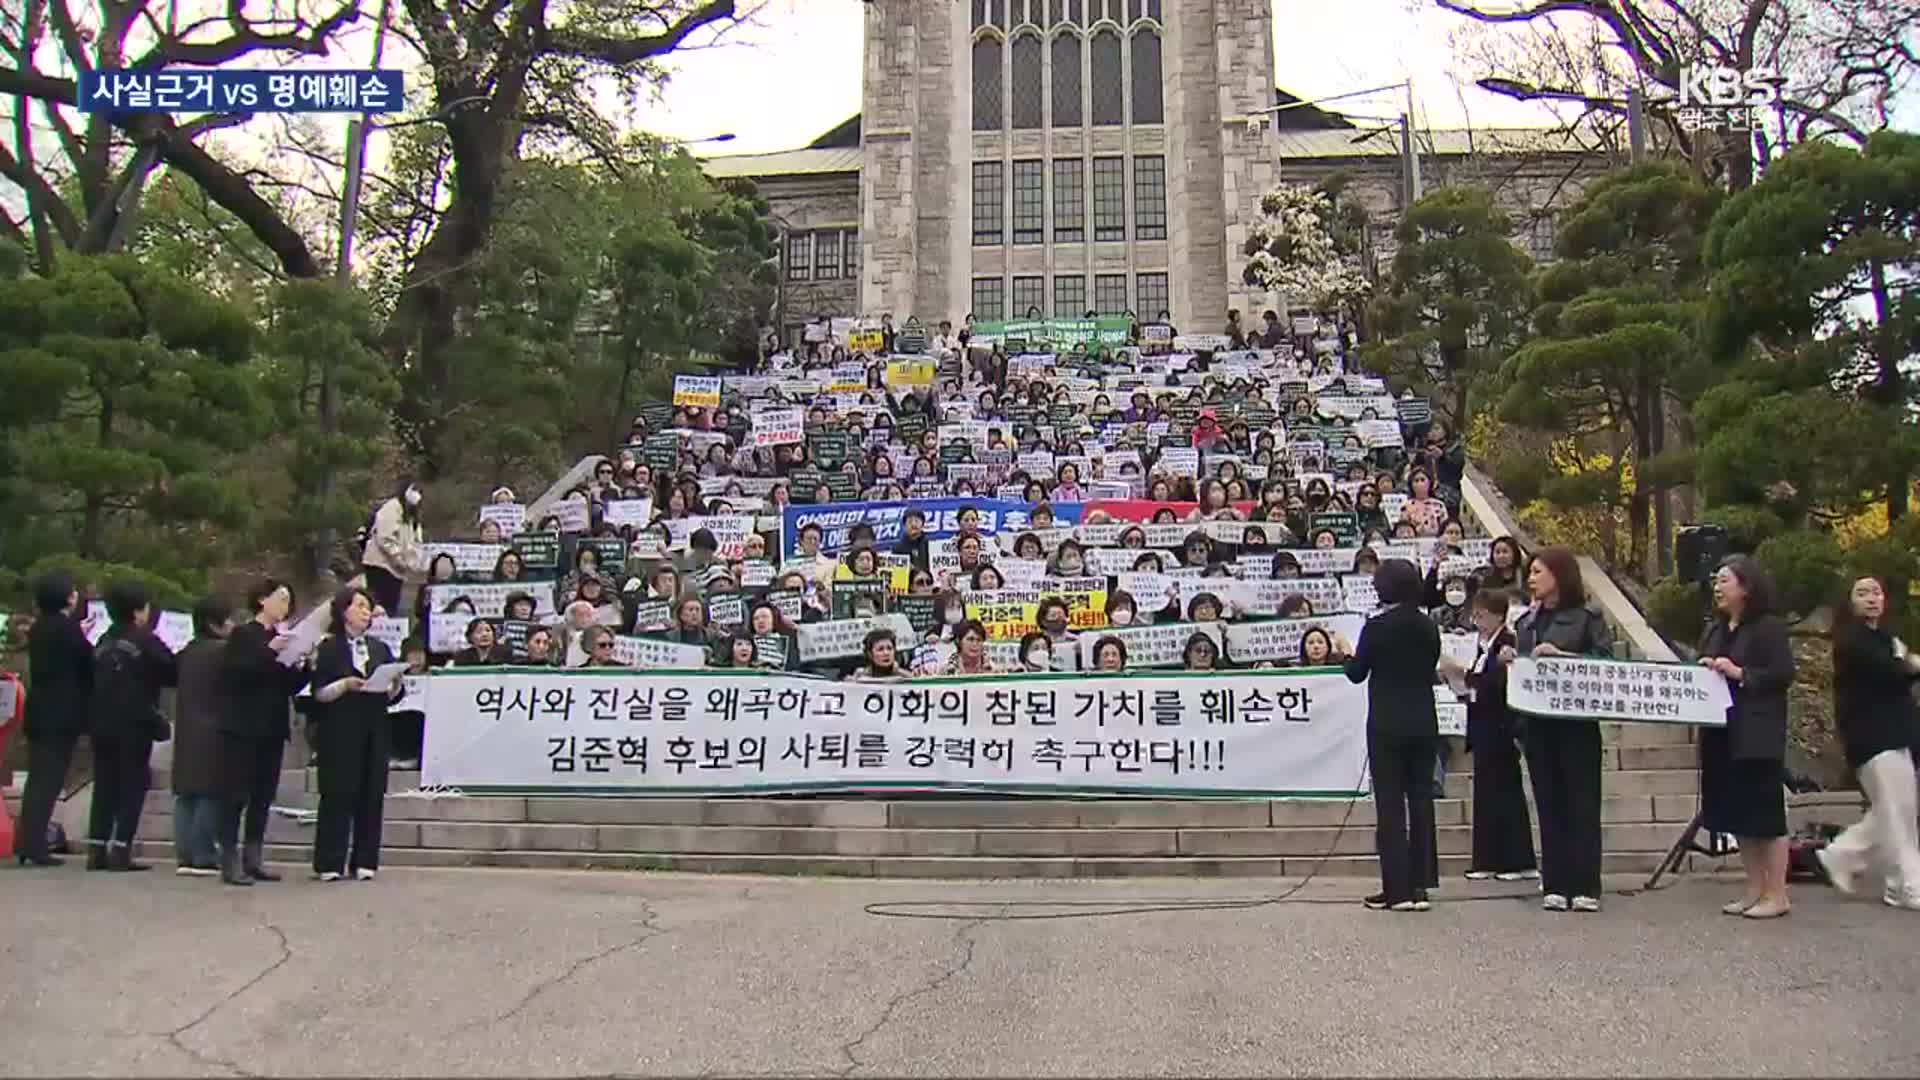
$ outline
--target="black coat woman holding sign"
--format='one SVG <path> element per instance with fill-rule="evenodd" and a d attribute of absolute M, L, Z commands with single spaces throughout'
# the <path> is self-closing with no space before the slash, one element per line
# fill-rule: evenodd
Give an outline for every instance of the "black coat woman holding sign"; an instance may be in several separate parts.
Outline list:
<path fill-rule="evenodd" d="M 1388 559 L 1373 576 L 1376 593 L 1385 610 L 1366 621 L 1344 670 L 1351 683 L 1367 682 L 1368 701 L 1367 740 L 1376 811 L 1376 845 L 1380 863 L 1382 891 L 1365 899 L 1367 908 L 1422 912 L 1430 908 L 1426 885 L 1435 856 L 1433 765 L 1438 743 L 1438 726 L 1433 681 L 1441 650 L 1439 631 L 1419 606 L 1423 584 L 1418 569 L 1406 559 Z"/>
<path fill-rule="evenodd" d="M 394 661 L 390 648 L 367 633 L 373 618 L 372 597 L 364 590 L 348 587 L 332 600 L 330 634 L 320 645 L 315 656 L 312 682 L 316 707 L 314 714 L 320 798 L 313 854 L 313 872 L 321 881 L 334 882 L 351 875 L 355 880 L 372 881 L 379 865 L 383 806 L 391 745 L 391 722 L 387 707 L 405 688 L 397 678 L 385 692 L 367 689 L 378 668 Z"/>
<path fill-rule="evenodd" d="M 1516 641 L 1506 626 L 1509 598 L 1502 590 L 1475 593 L 1471 604 L 1472 620 L 1476 635 L 1476 653 L 1470 664 L 1443 656 L 1441 668 L 1467 695 L 1467 741 L 1472 758 L 1472 831 L 1469 879 L 1525 880 L 1538 877 L 1521 769 L 1520 728 L 1507 702 L 1507 662 L 1500 658 Z"/>
<path fill-rule="evenodd" d="M 1716 614 L 1700 644 L 1698 662 L 1725 677 L 1731 697 L 1726 726 L 1702 728 L 1700 739 L 1702 822 L 1708 830 L 1736 835 L 1746 876 L 1746 894 L 1722 907 L 1724 913 L 1754 919 L 1780 918 L 1791 911 L 1786 889 L 1788 856 L 1783 763 L 1788 719 L 1788 690 L 1793 681 L 1795 666 L 1786 626 L 1773 612 L 1773 587 L 1758 565 L 1749 556 L 1733 555 L 1722 561 L 1711 584 Z"/>
<path fill-rule="evenodd" d="M 1550 911 L 1598 912 L 1602 884 L 1601 781 L 1602 738 L 1599 724 L 1591 718 L 1531 716 L 1526 721 L 1525 749 L 1540 824 L 1543 909 Z M 1517 657 L 1612 657 L 1612 632 L 1601 613 L 1588 607 L 1577 558 L 1565 548 L 1551 547 L 1534 554 L 1525 577 L 1534 605 L 1515 623 L 1515 645 L 1499 652 L 1503 664 Z"/>

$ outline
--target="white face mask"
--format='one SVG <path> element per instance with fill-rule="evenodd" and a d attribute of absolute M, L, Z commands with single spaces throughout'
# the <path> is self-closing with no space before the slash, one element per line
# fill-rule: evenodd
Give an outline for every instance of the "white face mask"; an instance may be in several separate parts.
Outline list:
<path fill-rule="evenodd" d="M 1110 615 L 1110 621 L 1116 626 L 1126 626 L 1131 624 L 1134 614 L 1131 609 L 1121 608 L 1113 611 Z"/>
<path fill-rule="evenodd" d="M 1461 590 L 1448 590 L 1445 594 L 1445 601 L 1449 606 L 1458 607 L 1462 605 L 1466 602 L 1467 597 L 1465 592 Z"/>
<path fill-rule="evenodd" d="M 422 499 L 421 492 L 416 488 L 409 487 L 405 492 L 403 497 L 405 502 L 408 506 L 418 506 Z"/>
<path fill-rule="evenodd" d="M 943 612 L 943 617 L 946 623 L 950 625 L 954 625 L 960 623 L 964 618 L 964 609 L 960 608 L 948 608 Z"/>

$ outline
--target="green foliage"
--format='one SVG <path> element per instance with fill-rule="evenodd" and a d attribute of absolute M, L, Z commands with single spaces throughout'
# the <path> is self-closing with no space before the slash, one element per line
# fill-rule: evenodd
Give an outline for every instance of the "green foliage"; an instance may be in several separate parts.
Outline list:
<path fill-rule="evenodd" d="M 1830 534 L 1811 530 L 1797 530 L 1779 534 L 1760 544 L 1752 554 L 1774 579 L 1782 608 L 1790 613 L 1805 614 L 1830 601 L 1839 593 L 1845 565 L 1845 554 Z"/>
<path fill-rule="evenodd" d="M 1648 607 L 1645 614 L 1649 624 L 1671 642 L 1691 645 L 1698 640 L 1706 612 L 1705 594 L 1699 584 L 1680 581 L 1676 578 L 1665 578 L 1656 583 L 1650 591 Z"/>
<path fill-rule="evenodd" d="M 146 589 L 153 604 L 160 609 L 189 610 L 204 591 L 204 581 L 200 579 L 182 580 L 155 572 L 148 563 L 103 562 L 66 555 L 46 556 L 25 568 L 19 574 L 24 588 L 31 588 L 32 581 L 43 573 L 59 569 L 71 574 L 83 592 L 103 593 L 109 585 L 122 582 L 138 583 Z"/>
<path fill-rule="evenodd" d="M 245 313 L 184 279 L 126 256 L 66 257 L 52 278 L 20 277 L 0 287 L 0 388 L 0 518 L 6 563 L 15 567 L 55 554 L 136 565 L 177 582 L 188 582 L 217 560 L 257 513 L 251 493 L 230 467 L 235 455 L 258 444 L 265 431 L 266 408 L 250 361 L 256 334 Z"/>
<path fill-rule="evenodd" d="M 1372 367 L 1428 394 L 1441 384 L 1450 389 L 1456 424 L 1464 424 L 1469 384 L 1519 344 L 1527 328 L 1531 260 L 1510 242 L 1511 223 L 1484 189 L 1443 187 L 1413 205 L 1396 230 L 1398 245 L 1385 290 L 1373 307 L 1372 324 L 1381 342 L 1367 353 Z"/>
<path fill-rule="evenodd" d="M 285 448 L 285 467 L 291 490 L 265 523 L 270 539 L 290 548 L 322 530 L 350 531 L 364 519 L 377 468 L 391 443 L 390 411 L 398 397 L 398 384 L 377 348 L 374 328 L 362 293 L 331 281 L 290 281 L 273 295 L 261 341 L 279 445 Z M 323 393 L 332 393 L 333 423 L 323 423 Z"/>

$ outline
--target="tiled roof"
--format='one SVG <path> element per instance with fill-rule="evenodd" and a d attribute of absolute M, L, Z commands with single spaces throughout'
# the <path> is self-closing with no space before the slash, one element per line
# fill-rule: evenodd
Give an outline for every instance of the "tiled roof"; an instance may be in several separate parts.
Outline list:
<path fill-rule="evenodd" d="M 822 174 L 859 172 L 861 165 L 861 150 L 857 147 L 822 149 L 807 148 L 767 153 L 719 156 L 704 159 L 703 167 L 707 174 L 716 178 Z"/>

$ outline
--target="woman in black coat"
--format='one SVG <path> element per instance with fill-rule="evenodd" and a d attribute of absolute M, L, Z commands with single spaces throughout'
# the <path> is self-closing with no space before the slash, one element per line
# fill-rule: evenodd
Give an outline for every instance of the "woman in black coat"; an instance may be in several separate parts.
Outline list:
<path fill-rule="evenodd" d="M 77 616 L 81 599 L 72 577 L 56 570 L 41 576 L 33 587 L 38 614 L 28 636 L 29 665 L 24 730 L 28 745 L 28 774 L 17 826 L 18 862 L 23 866 L 59 866 L 64 860 L 48 852 L 47 839 L 53 808 L 62 790 L 77 740 L 87 729 L 91 713 L 92 649 Z"/>
<path fill-rule="evenodd" d="M 1916 779 L 1911 749 L 1920 738 L 1912 686 L 1920 674 L 1920 659 L 1887 629 L 1887 592 L 1878 578 L 1864 577 L 1853 583 L 1847 603 L 1837 606 L 1833 640 L 1835 718 L 1847 758 L 1870 802 L 1865 816 L 1820 850 L 1819 857 L 1830 881 L 1843 892 L 1852 894 L 1858 875 L 1877 862 L 1884 878 L 1883 901 L 1890 906 L 1920 911 L 1920 838 L 1916 838 Z"/>
<path fill-rule="evenodd" d="M 389 705 L 404 689 L 397 680 L 390 692 L 368 692 L 364 685 L 379 667 L 394 661 L 387 644 L 367 634 L 373 618 L 372 598 L 363 590 L 350 587 L 340 592 L 331 603 L 331 632 L 316 651 L 313 676 L 320 798 L 313 854 L 313 872 L 323 882 L 338 881 L 349 875 L 360 881 L 372 881 L 378 869 L 383 809 L 391 745 Z"/>
<path fill-rule="evenodd" d="M 132 850 L 150 783 L 150 756 L 155 741 L 170 737 L 169 726 L 158 708 L 161 691 L 177 685 L 178 670 L 175 656 L 148 626 L 154 613 L 145 588 L 135 582 L 116 582 L 105 594 L 112 625 L 95 648 L 91 727 L 95 769 L 92 804 L 90 809 L 88 870 L 136 871 L 149 868 L 132 860 Z"/>
<path fill-rule="evenodd" d="M 1467 742 L 1472 758 L 1472 852 L 1468 879 L 1526 880 L 1538 877 L 1529 813 L 1522 779 L 1519 726 L 1507 703 L 1507 664 L 1500 656 L 1516 642 L 1506 625 L 1510 598 L 1500 589 L 1475 593 L 1470 609 L 1477 637 L 1476 657 L 1469 665 L 1444 657 L 1441 665 L 1467 692 Z"/>
<path fill-rule="evenodd" d="M 1543 909 L 1550 911 L 1598 912 L 1602 886 L 1601 774 L 1602 736 L 1598 722 L 1588 718 L 1528 717 L 1525 723 L 1525 750 L 1540 824 Z M 1527 584 L 1534 605 L 1515 623 L 1515 645 L 1499 654 L 1508 663 L 1517 655 L 1532 657 L 1613 657 L 1612 630 L 1598 611 L 1588 607 L 1577 558 L 1565 548 L 1548 547 L 1535 554 L 1528 565 Z"/>
<path fill-rule="evenodd" d="M 289 728 L 290 698 L 308 684 L 310 672 L 305 664 L 282 665 L 279 650 L 287 640 L 277 629 L 290 613 L 294 598 L 290 586 L 269 578 L 248 590 L 246 607 L 252 617 L 231 632 L 221 663 L 221 692 L 225 699 L 218 767 L 221 791 L 227 802 L 221 823 L 221 877 L 226 884 L 241 886 L 280 878 L 264 866 L 264 839 L 269 811 L 277 791 Z M 245 827 L 245 850 L 240 849 L 243 816 Z"/>
<path fill-rule="evenodd" d="M 1786 888 L 1788 855 L 1783 762 L 1787 735 L 1788 691 L 1794 679 L 1794 660 L 1785 623 L 1774 614 L 1772 584 L 1749 556 L 1734 555 L 1722 561 L 1712 585 L 1716 614 L 1699 647 L 1700 663 L 1725 677 L 1732 700 L 1725 728 L 1702 728 L 1700 739 L 1702 819 L 1708 829 L 1737 836 L 1747 884 L 1745 896 L 1722 907 L 1724 913 L 1758 919 L 1782 917 L 1791 910 Z"/>
<path fill-rule="evenodd" d="M 1381 871 L 1382 891 L 1365 899 L 1367 908 L 1422 912 L 1430 907 L 1426 887 L 1435 860 L 1436 842 L 1432 786 L 1438 730 L 1433 683 L 1440 652 L 1439 631 L 1418 605 L 1423 592 L 1420 572 L 1406 559 L 1389 559 L 1374 573 L 1374 584 L 1379 601 L 1386 609 L 1366 622 L 1344 670 L 1349 681 L 1368 684 L 1367 738 L 1376 812 L 1376 843 Z"/>

